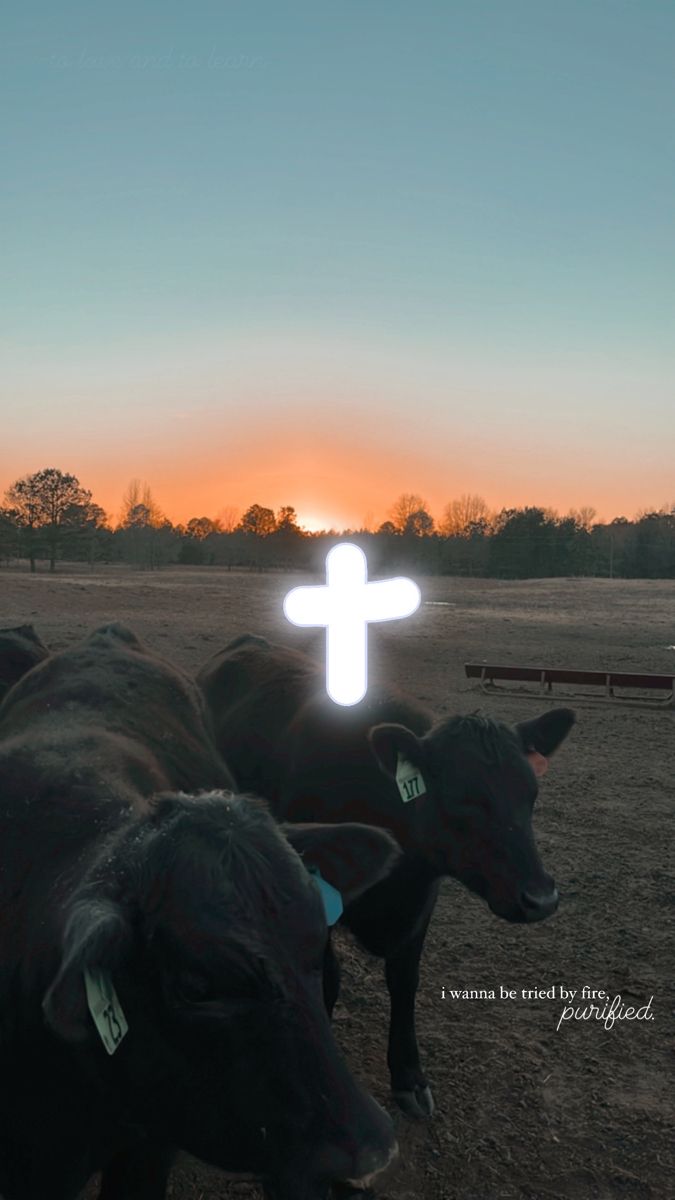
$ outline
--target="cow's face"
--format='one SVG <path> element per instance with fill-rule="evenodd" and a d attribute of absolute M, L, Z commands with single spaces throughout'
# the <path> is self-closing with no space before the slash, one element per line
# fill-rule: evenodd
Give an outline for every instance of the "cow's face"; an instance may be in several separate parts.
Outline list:
<path fill-rule="evenodd" d="M 322 1200 L 330 1181 L 365 1177 L 385 1166 L 396 1150 L 389 1116 L 354 1082 L 336 1049 L 322 1000 L 322 967 L 328 932 L 319 891 L 300 859 L 260 805 L 218 793 L 197 797 L 162 797 L 151 818 L 138 822 L 105 851 L 72 902 L 62 967 L 44 1002 L 50 1027 L 70 1041 L 86 1040 L 84 1051 L 116 1098 L 124 1119 L 229 1171 L 252 1171 L 265 1177 L 278 1200 Z M 389 836 L 362 826 L 316 826 L 288 832 L 301 854 L 349 899 L 388 869 L 397 852 Z M 87 1011 L 82 974 L 85 968 L 104 970 L 111 978 L 129 1028 L 113 1055 L 108 1057 Z"/>
<path fill-rule="evenodd" d="M 439 871 L 452 875 L 486 900 L 494 913 L 510 921 L 531 922 L 550 916 L 558 906 L 558 894 L 553 880 L 543 868 L 533 836 L 532 816 L 540 779 L 547 769 L 549 757 L 567 735 L 574 722 L 574 715 L 569 709 L 558 709 L 514 727 L 476 715 L 442 721 L 420 739 L 403 726 L 379 725 L 370 731 L 371 744 L 380 766 L 394 776 L 401 759 L 417 767 L 427 791 L 414 801 L 416 827 L 425 850 Z"/>

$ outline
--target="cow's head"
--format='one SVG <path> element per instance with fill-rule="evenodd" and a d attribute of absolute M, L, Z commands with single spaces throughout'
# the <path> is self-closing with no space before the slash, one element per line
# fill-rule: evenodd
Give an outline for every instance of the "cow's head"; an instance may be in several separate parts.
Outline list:
<path fill-rule="evenodd" d="M 515 726 L 476 715 L 443 720 L 421 738 L 402 725 L 382 724 L 370 730 L 371 747 L 381 767 L 389 776 L 401 778 L 401 764 L 412 764 L 420 776 L 415 788 L 422 794 L 409 802 L 415 806 L 415 823 L 418 839 L 438 871 L 453 876 L 485 899 L 494 913 L 510 921 L 536 921 L 551 915 L 558 906 L 558 895 L 553 879 L 544 871 L 533 836 L 532 815 L 540 780 L 548 766 L 550 756 L 569 733 L 576 717 L 569 709 L 560 708 Z"/>
<path fill-rule="evenodd" d="M 322 968 L 328 933 L 320 891 L 305 866 L 313 866 L 349 900 L 388 870 L 399 853 L 392 839 L 380 831 L 356 825 L 287 828 L 285 837 L 261 803 L 222 793 L 160 797 L 150 815 L 136 820 L 104 846 L 87 877 L 69 900 L 60 969 L 43 1002 L 47 1023 L 57 1035 L 79 1045 L 123 1119 L 230 1171 L 254 1171 L 267 1179 L 277 1200 L 321 1200 L 330 1181 L 365 1177 L 381 1169 L 395 1153 L 393 1130 L 387 1114 L 355 1083 L 337 1050 L 322 1002 Z M 129 1030 L 108 1055 L 87 1006 L 85 974 L 111 982 Z"/>

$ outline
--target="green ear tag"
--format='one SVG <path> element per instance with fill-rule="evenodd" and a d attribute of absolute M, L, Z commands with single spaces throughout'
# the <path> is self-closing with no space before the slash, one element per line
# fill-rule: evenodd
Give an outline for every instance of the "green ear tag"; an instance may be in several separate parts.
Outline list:
<path fill-rule="evenodd" d="M 110 976 L 106 971 L 84 969 L 84 976 L 88 1007 L 103 1043 L 109 1055 L 114 1054 L 128 1030 L 128 1025 Z"/>
<path fill-rule="evenodd" d="M 427 789 L 420 769 L 404 758 L 399 753 L 396 774 L 396 781 L 401 798 L 404 804 L 426 793 Z"/>

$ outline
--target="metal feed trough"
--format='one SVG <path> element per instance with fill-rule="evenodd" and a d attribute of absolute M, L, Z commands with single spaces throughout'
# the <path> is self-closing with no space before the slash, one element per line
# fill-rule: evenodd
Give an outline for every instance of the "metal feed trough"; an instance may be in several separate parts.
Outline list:
<path fill-rule="evenodd" d="M 565 693 L 583 699 L 654 708 L 674 708 L 675 673 L 661 674 L 638 672 L 588 670 L 467 663 L 465 667 L 466 677 L 479 679 L 482 690 L 488 694 L 542 697 L 552 696 L 553 684 L 579 685 L 603 689 L 603 695 L 581 692 Z M 646 696 L 616 694 L 616 688 L 648 692 L 663 691 L 665 695 L 657 699 Z M 537 690 L 501 686 L 494 681 L 535 683 L 539 685 Z"/>

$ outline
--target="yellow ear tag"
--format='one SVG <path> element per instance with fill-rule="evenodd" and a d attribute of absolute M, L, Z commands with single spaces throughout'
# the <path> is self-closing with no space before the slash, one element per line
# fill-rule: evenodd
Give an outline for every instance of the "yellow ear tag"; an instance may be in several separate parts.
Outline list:
<path fill-rule="evenodd" d="M 128 1025 L 110 976 L 107 972 L 97 969 L 84 969 L 84 976 L 88 1007 L 103 1043 L 109 1055 L 114 1054 L 128 1030 Z"/>
<path fill-rule="evenodd" d="M 404 804 L 426 793 L 427 789 L 420 769 L 404 758 L 399 753 L 396 774 L 396 781 L 401 798 Z"/>

